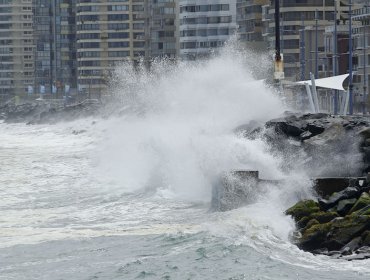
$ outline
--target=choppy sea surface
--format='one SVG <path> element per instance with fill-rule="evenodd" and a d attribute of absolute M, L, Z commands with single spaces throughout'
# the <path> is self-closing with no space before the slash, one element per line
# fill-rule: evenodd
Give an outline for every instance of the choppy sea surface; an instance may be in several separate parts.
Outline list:
<path fill-rule="evenodd" d="M 153 62 L 150 72 L 144 65 L 140 68 L 128 64 L 118 67 L 112 81 L 112 95 L 118 98 L 117 116 L 106 119 L 99 117 L 52 125 L 0 124 L 0 279 L 5 280 L 180 279 L 218 280 L 265 279 L 279 280 L 296 279 L 352 279 L 370 279 L 370 260 L 352 261 L 338 260 L 303 252 L 290 242 L 290 236 L 295 227 L 293 221 L 282 213 L 298 200 L 310 196 L 310 184 L 305 171 L 300 169 L 298 155 L 280 155 L 272 153 L 263 139 L 248 139 L 234 133 L 234 128 L 252 121 L 258 124 L 279 116 L 287 108 L 275 92 L 254 78 L 254 71 L 265 72 L 264 57 L 229 46 L 218 56 L 206 61 L 174 64 L 166 60 Z M 252 199 L 246 207 L 223 213 L 210 211 L 212 186 L 221 173 L 236 169 L 259 170 L 262 179 L 288 179 L 280 186 L 267 186 L 267 191 L 251 189 Z M 284 168 L 286 161 L 295 163 L 293 168 Z"/>
<path fill-rule="evenodd" d="M 277 205 L 270 205 L 262 199 L 247 207 L 224 213 L 210 212 L 208 201 L 193 201 L 169 194 L 163 189 L 150 189 L 128 190 L 107 176 L 102 176 L 99 171 L 100 165 L 96 156 L 97 145 L 104 137 L 103 120 L 84 119 L 76 122 L 53 125 L 0 124 L 0 279 L 8 280 L 55 279 L 236 279 L 370 279 L 370 260 L 351 262 L 331 259 L 325 256 L 314 256 L 299 250 L 289 240 L 289 233 L 293 228 L 292 222 Z"/>

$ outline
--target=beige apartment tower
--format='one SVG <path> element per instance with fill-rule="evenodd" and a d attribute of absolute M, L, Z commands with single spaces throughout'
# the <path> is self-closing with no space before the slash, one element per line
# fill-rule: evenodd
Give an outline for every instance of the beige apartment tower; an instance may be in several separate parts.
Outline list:
<path fill-rule="evenodd" d="M 32 0 L 0 0 L 0 102 L 4 102 L 16 96 L 23 96 L 33 91 L 34 61 L 33 25 Z"/>
<path fill-rule="evenodd" d="M 96 96 L 106 93 L 107 83 L 109 79 L 109 75 L 116 65 L 125 60 L 136 61 L 145 56 L 145 1 L 132 0 L 128 1 L 112 1 L 97 1 L 77 0 L 77 50 L 78 72 L 78 90 Z"/>

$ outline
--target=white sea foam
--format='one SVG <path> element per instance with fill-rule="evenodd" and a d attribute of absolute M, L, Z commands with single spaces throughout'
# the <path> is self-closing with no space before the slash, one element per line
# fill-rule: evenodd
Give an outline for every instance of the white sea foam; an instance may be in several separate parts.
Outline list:
<path fill-rule="evenodd" d="M 278 159 L 269 154 L 265 143 L 260 140 L 253 141 L 241 138 L 233 133 L 233 129 L 252 120 L 263 121 L 277 116 L 284 111 L 284 106 L 273 91 L 254 78 L 252 69 L 256 66 L 256 61 L 262 64 L 262 57 L 256 57 L 245 51 L 238 51 L 233 47 L 228 47 L 219 55 L 210 60 L 199 62 L 181 62 L 177 64 L 164 60 L 154 62 L 150 71 L 146 70 L 144 66 L 135 69 L 129 64 L 124 64 L 117 69 L 113 86 L 114 95 L 123 103 L 121 116 L 111 121 L 108 127 L 101 152 L 99 169 L 117 182 L 126 190 L 151 189 L 156 188 L 161 195 L 179 197 L 192 200 L 209 200 L 212 182 L 221 172 L 235 169 L 246 169 L 259 170 L 262 176 L 273 177 L 280 176 Z"/>

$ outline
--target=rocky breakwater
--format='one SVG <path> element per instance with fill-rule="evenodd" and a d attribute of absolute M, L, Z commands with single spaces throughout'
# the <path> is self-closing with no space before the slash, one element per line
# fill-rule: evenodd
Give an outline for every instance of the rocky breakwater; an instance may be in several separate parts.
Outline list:
<path fill-rule="evenodd" d="M 290 113 L 286 113 L 283 117 L 269 121 L 262 125 L 254 122 L 238 127 L 235 131 L 243 136 L 251 139 L 260 138 L 264 139 L 269 145 L 272 153 L 284 158 L 282 169 L 287 171 L 297 169 L 304 169 L 312 179 L 316 177 L 360 176 L 370 171 L 370 118 L 361 116 L 334 116 L 322 113 L 314 114 L 307 114 L 299 115 Z"/>
<path fill-rule="evenodd" d="M 263 125 L 254 122 L 237 128 L 236 132 L 249 139 L 262 138 L 267 142 L 272 153 L 283 158 L 281 169 L 290 172 L 294 170 L 304 170 L 306 174 L 312 178 L 315 185 L 320 177 L 321 189 L 315 188 L 317 200 L 302 200 L 287 210 L 286 214 L 291 215 L 296 223 L 296 230 L 292 236 L 293 240 L 299 248 L 317 254 L 323 254 L 339 258 L 350 260 L 370 258 L 370 185 L 369 181 L 370 163 L 370 118 L 363 116 L 334 116 L 322 113 L 298 115 L 287 112 L 283 117 L 269 121 Z M 343 186 L 343 181 L 348 183 Z"/>
<path fill-rule="evenodd" d="M 293 236 L 293 240 L 299 248 L 317 254 L 323 254 L 339 258 L 350 260 L 370 258 L 370 196 L 369 192 L 370 188 L 369 184 L 364 180 L 362 185 L 350 186 L 345 189 L 326 198 L 321 198 L 316 201 L 312 200 L 304 200 L 300 201 L 286 211 L 286 215 L 291 215 L 295 221 L 297 226 L 296 232 Z"/>
<path fill-rule="evenodd" d="M 89 99 L 82 102 L 69 105 L 66 105 L 62 103 L 53 103 L 46 100 L 44 101 L 20 104 L 21 105 L 8 104 L 0 108 L 0 118 L 9 123 L 18 123 L 20 122 L 30 124 L 53 123 L 61 121 L 70 121 L 82 117 L 86 117 L 98 114 L 102 107 L 101 103 L 97 100 Z"/>

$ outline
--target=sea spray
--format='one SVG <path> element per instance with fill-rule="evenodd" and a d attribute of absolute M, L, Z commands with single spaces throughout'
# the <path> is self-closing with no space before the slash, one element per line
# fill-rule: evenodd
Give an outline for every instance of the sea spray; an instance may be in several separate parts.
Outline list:
<path fill-rule="evenodd" d="M 268 153 L 266 144 L 262 139 L 249 140 L 234 134 L 233 129 L 252 120 L 262 122 L 277 116 L 284 111 L 284 107 L 277 96 L 264 83 L 253 78 L 253 70 L 256 66 L 256 57 L 245 51 L 239 51 L 229 45 L 217 56 L 205 61 L 195 62 L 180 62 L 176 64 L 166 59 L 153 61 L 149 71 L 144 63 L 135 67 L 128 63 L 124 63 L 116 70 L 112 84 L 112 93 L 122 105 L 120 116 L 109 122 L 100 158 L 99 170 L 120 184 L 122 188 L 128 191 L 147 190 L 155 190 L 167 196 L 193 200 L 210 200 L 212 183 L 222 172 L 238 169 L 258 170 L 262 176 L 269 178 L 282 177 L 278 158 Z"/>

